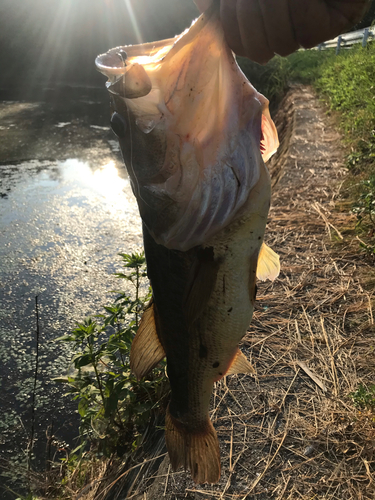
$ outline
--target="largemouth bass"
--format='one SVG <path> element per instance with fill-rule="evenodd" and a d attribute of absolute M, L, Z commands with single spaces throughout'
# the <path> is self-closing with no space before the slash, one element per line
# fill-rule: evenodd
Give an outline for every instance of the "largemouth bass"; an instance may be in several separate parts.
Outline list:
<path fill-rule="evenodd" d="M 214 382 L 231 373 L 251 373 L 253 369 L 237 345 L 246 332 L 252 316 L 256 291 L 256 273 L 262 279 L 275 278 L 279 270 L 278 256 L 262 243 L 270 202 L 270 178 L 264 163 L 278 147 L 277 133 L 268 111 L 268 101 L 254 89 L 239 68 L 231 51 L 225 41 L 217 10 L 214 5 L 179 37 L 152 43 L 114 48 L 96 59 L 97 68 L 107 76 L 112 110 L 111 124 L 119 142 L 143 222 L 144 245 L 153 298 L 143 316 L 131 349 L 131 368 L 138 378 L 142 377 L 166 356 L 171 389 L 171 397 L 166 416 L 166 443 L 173 469 L 183 466 L 190 470 L 195 483 L 216 482 L 220 476 L 220 455 L 218 439 L 209 416 L 209 405 Z"/>

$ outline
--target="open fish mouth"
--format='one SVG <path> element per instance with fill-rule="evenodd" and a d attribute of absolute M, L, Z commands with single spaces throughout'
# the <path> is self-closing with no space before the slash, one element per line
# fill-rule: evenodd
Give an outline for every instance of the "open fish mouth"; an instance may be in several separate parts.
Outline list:
<path fill-rule="evenodd" d="M 103 54 L 97 57 L 95 62 L 98 70 L 107 76 L 109 80 L 106 85 L 109 92 L 120 95 L 128 99 L 132 99 L 145 96 L 151 91 L 152 85 L 151 81 L 143 65 L 147 65 L 149 72 L 151 67 L 160 64 L 163 58 L 169 51 L 178 37 L 169 39 L 140 45 L 123 46 L 114 48 Z"/>
<path fill-rule="evenodd" d="M 112 97 L 112 111 L 117 114 L 114 120 L 123 121 L 123 136 L 118 136 L 142 218 L 155 241 L 169 248 L 185 251 L 206 241 L 230 223 L 236 217 L 258 179 L 261 166 L 276 150 L 278 145 L 277 133 L 269 115 L 267 99 L 255 90 L 240 70 L 231 51 L 225 41 L 218 14 L 212 8 L 180 36 L 167 40 L 139 45 L 117 47 L 96 58 L 97 69 L 108 77 L 107 87 Z"/>

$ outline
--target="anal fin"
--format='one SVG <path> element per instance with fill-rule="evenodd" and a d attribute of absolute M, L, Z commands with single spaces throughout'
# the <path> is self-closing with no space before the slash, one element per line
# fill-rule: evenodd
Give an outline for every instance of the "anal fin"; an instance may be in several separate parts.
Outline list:
<path fill-rule="evenodd" d="M 276 253 L 269 247 L 264 243 L 263 243 L 259 253 L 257 267 L 257 278 L 263 281 L 268 280 L 274 281 L 278 276 L 280 272 L 280 263 L 278 254 Z"/>
<path fill-rule="evenodd" d="M 247 374 L 255 374 L 256 372 L 252 365 L 250 363 L 245 356 L 240 350 L 238 347 L 237 351 L 229 368 L 225 375 L 229 375 L 242 373 Z"/>
<path fill-rule="evenodd" d="M 130 360 L 130 366 L 131 370 L 139 380 L 143 377 L 161 361 L 165 356 L 165 351 L 158 337 L 155 319 L 155 307 L 152 299 L 143 314 L 136 334 L 131 345 Z"/>
<path fill-rule="evenodd" d="M 201 429 L 191 432 L 171 415 L 168 406 L 166 416 L 166 429 L 165 433 L 166 443 L 171 463 L 172 469 L 176 470 L 181 466 L 190 471 L 194 482 L 199 484 L 208 483 L 216 483 L 220 478 L 221 469 L 219 444 L 216 432 L 208 416 L 207 421 Z"/>

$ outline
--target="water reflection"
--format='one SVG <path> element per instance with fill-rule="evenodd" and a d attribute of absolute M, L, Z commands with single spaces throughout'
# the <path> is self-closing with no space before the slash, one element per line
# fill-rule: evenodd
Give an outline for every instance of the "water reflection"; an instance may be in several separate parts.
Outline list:
<path fill-rule="evenodd" d="M 91 168 L 88 162 L 83 162 L 76 159 L 69 159 L 61 164 L 64 181 L 73 182 L 83 188 L 89 189 L 103 196 L 108 203 L 114 207 L 125 211 L 134 209 L 135 201 L 132 196 L 128 177 L 120 176 L 119 171 L 116 167 L 113 160 L 102 166 L 95 169 Z"/>
<path fill-rule="evenodd" d="M 108 291 L 118 289 L 119 284 L 112 274 L 121 270 L 117 252 L 142 251 L 141 225 L 136 203 L 125 170 L 115 168 L 115 160 L 96 165 L 76 159 L 63 161 L 42 161 L 38 160 L 0 166 L 0 192 L 6 196 L 0 197 L 0 357 L 2 361 L 0 365 L 0 396 L 1 432 L 0 455 L 6 459 L 16 459 L 22 465 L 27 442 L 27 435 L 20 423 L 20 418 L 25 429 L 30 429 L 30 398 L 35 357 L 34 348 L 35 316 L 34 305 L 35 295 L 39 294 L 41 335 L 40 356 L 40 376 L 37 389 L 37 442 L 34 451 L 40 463 L 44 461 L 45 433 L 47 426 L 53 423 L 58 437 L 74 445 L 71 439 L 77 435 L 77 422 L 72 426 L 74 406 L 62 396 L 67 390 L 50 380 L 66 372 L 70 355 L 66 347 L 56 343 L 53 339 L 69 332 L 77 321 L 101 311 L 101 306 L 109 302 Z"/>
<path fill-rule="evenodd" d="M 137 212 L 136 204 L 125 169 L 117 169 L 113 160 L 101 166 L 95 165 L 76 159 L 70 159 L 60 162 L 56 162 L 32 160 L 14 165 L 0 165 L 0 188 L 1 198 L 8 199 L 12 190 L 14 194 L 19 199 L 25 196 L 34 196 L 39 189 L 63 191 L 70 191 L 70 197 L 74 198 L 74 202 L 81 204 L 94 194 L 101 196 L 113 211 L 120 211 L 125 215 L 130 212 L 134 217 Z"/>

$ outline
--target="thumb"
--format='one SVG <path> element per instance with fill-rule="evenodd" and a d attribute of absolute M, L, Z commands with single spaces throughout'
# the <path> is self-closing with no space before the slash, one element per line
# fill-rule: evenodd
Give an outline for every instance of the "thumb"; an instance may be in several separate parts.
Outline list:
<path fill-rule="evenodd" d="M 194 0 L 194 2 L 201 13 L 205 11 L 210 7 L 213 2 L 213 0 Z"/>

